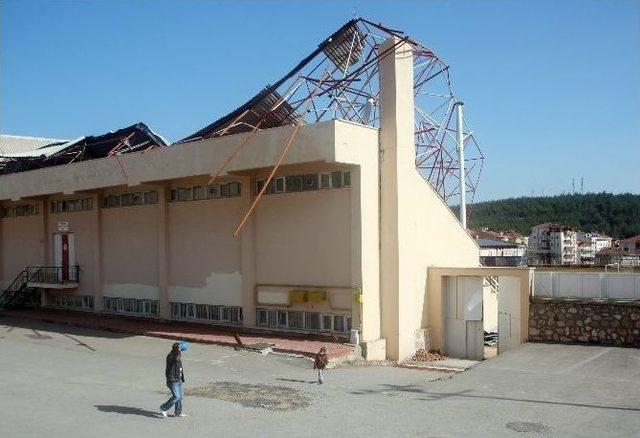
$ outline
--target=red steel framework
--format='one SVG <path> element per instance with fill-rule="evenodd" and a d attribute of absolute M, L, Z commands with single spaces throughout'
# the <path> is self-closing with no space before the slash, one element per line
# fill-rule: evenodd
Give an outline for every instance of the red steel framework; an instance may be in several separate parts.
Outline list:
<path fill-rule="evenodd" d="M 348 22 L 324 41 L 283 78 L 263 90 L 240 107 L 180 142 L 186 142 L 286 125 L 299 125 L 333 119 L 342 119 L 374 127 L 379 127 L 379 61 L 401 44 L 409 44 L 413 50 L 415 113 L 415 142 L 416 166 L 423 176 L 446 201 L 460 194 L 460 169 L 457 150 L 455 104 L 458 99 L 454 96 L 449 75 L 449 66 L 430 49 L 401 32 L 362 18 L 357 18 Z M 464 122 L 464 138 L 465 188 L 469 201 L 473 200 L 478 185 L 484 158 L 474 136 Z M 382 43 L 391 37 L 397 37 L 396 44 L 385 50 L 381 49 Z M 250 138 L 242 142 L 226 161 L 223 167 L 249 142 Z M 214 178 L 222 172 L 222 168 L 214 172 Z"/>

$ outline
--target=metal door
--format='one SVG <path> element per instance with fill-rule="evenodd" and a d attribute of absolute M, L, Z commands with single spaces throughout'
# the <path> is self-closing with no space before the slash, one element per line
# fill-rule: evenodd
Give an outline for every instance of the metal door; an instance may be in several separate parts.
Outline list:
<path fill-rule="evenodd" d="M 445 329 L 445 354 L 452 357 L 478 360 L 482 360 L 484 356 L 483 314 L 482 310 L 483 296 L 482 277 L 446 276 L 443 279 L 443 306 Z"/>
<path fill-rule="evenodd" d="M 520 337 L 521 333 L 520 327 L 521 321 L 520 288 L 520 279 L 512 277 L 499 277 L 500 293 L 498 297 L 498 354 L 511 350 L 521 343 Z"/>
<path fill-rule="evenodd" d="M 59 272 L 60 277 L 55 279 L 58 281 L 68 281 L 70 278 L 75 279 L 75 275 L 71 276 L 71 272 L 74 268 L 75 264 L 75 256 L 74 233 L 62 233 L 54 235 L 54 254 L 55 266 L 61 268 Z"/>

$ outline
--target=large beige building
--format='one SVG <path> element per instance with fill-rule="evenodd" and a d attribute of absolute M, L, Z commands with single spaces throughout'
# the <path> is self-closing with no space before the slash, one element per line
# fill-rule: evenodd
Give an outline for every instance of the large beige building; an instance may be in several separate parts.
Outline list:
<path fill-rule="evenodd" d="M 45 267 L 25 271 L 42 305 L 93 311 L 276 330 L 328 332 L 346 336 L 356 329 L 367 358 L 404 359 L 424 343 L 429 328 L 428 267 L 479 267 L 478 247 L 438 194 L 415 167 L 413 70 L 411 46 L 393 37 L 382 45 L 392 54 L 380 59 L 379 129 L 338 119 L 221 136 L 0 176 L 0 199 L 4 218 L 0 219 L 0 282 L 7 288 L 26 267 Z M 274 178 L 236 236 L 235 232 L 280 158 Z M 233 155 L 239 144 L 250 141 L 252 146 Z M 210 184 L 212 173 L 223 167 L 224 171 Z M 280 151 L 290 142 L 286 156 Z"/>

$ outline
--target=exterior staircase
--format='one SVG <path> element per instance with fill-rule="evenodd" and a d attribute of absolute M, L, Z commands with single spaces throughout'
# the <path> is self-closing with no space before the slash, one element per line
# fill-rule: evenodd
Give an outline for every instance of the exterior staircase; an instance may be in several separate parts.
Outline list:
<path fill-rule="evenodd" d="M 53 288 L 60 289 L 77 286 L 79 269 L 78 266 L 64 267 L 53 267 L 37 266 L 35 267 L 27 267 L 20 272 L 8 287 L 0 291 L 0 308 L 30 307 L 39 306 L 40 302 L 40 297 L 37 292 L 39 288 Z"/>
<path fill-rule="evenodd" d="M 31 307 L 35 305 L 38 301 L 39 296 L 36 294 L 37 288 L 29 286 L 29 283 L 36 274 L 34 272 L 30 272 L 30 268 L 24 268 L 16 277 L 11 284 L 0 293 L 0 308 Z"/>

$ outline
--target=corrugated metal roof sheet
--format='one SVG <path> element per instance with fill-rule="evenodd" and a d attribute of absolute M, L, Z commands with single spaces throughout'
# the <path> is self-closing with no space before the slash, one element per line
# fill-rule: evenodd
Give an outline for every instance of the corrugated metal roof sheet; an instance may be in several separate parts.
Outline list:
<path fill-rule="evenodd" d="M 2 134 L 0 137 L 0 155 L 16 154 L 31 151 L 52 144 L 66 143 L 69 140 L 62 139 L 57 139 L 10 135 Z"/>

